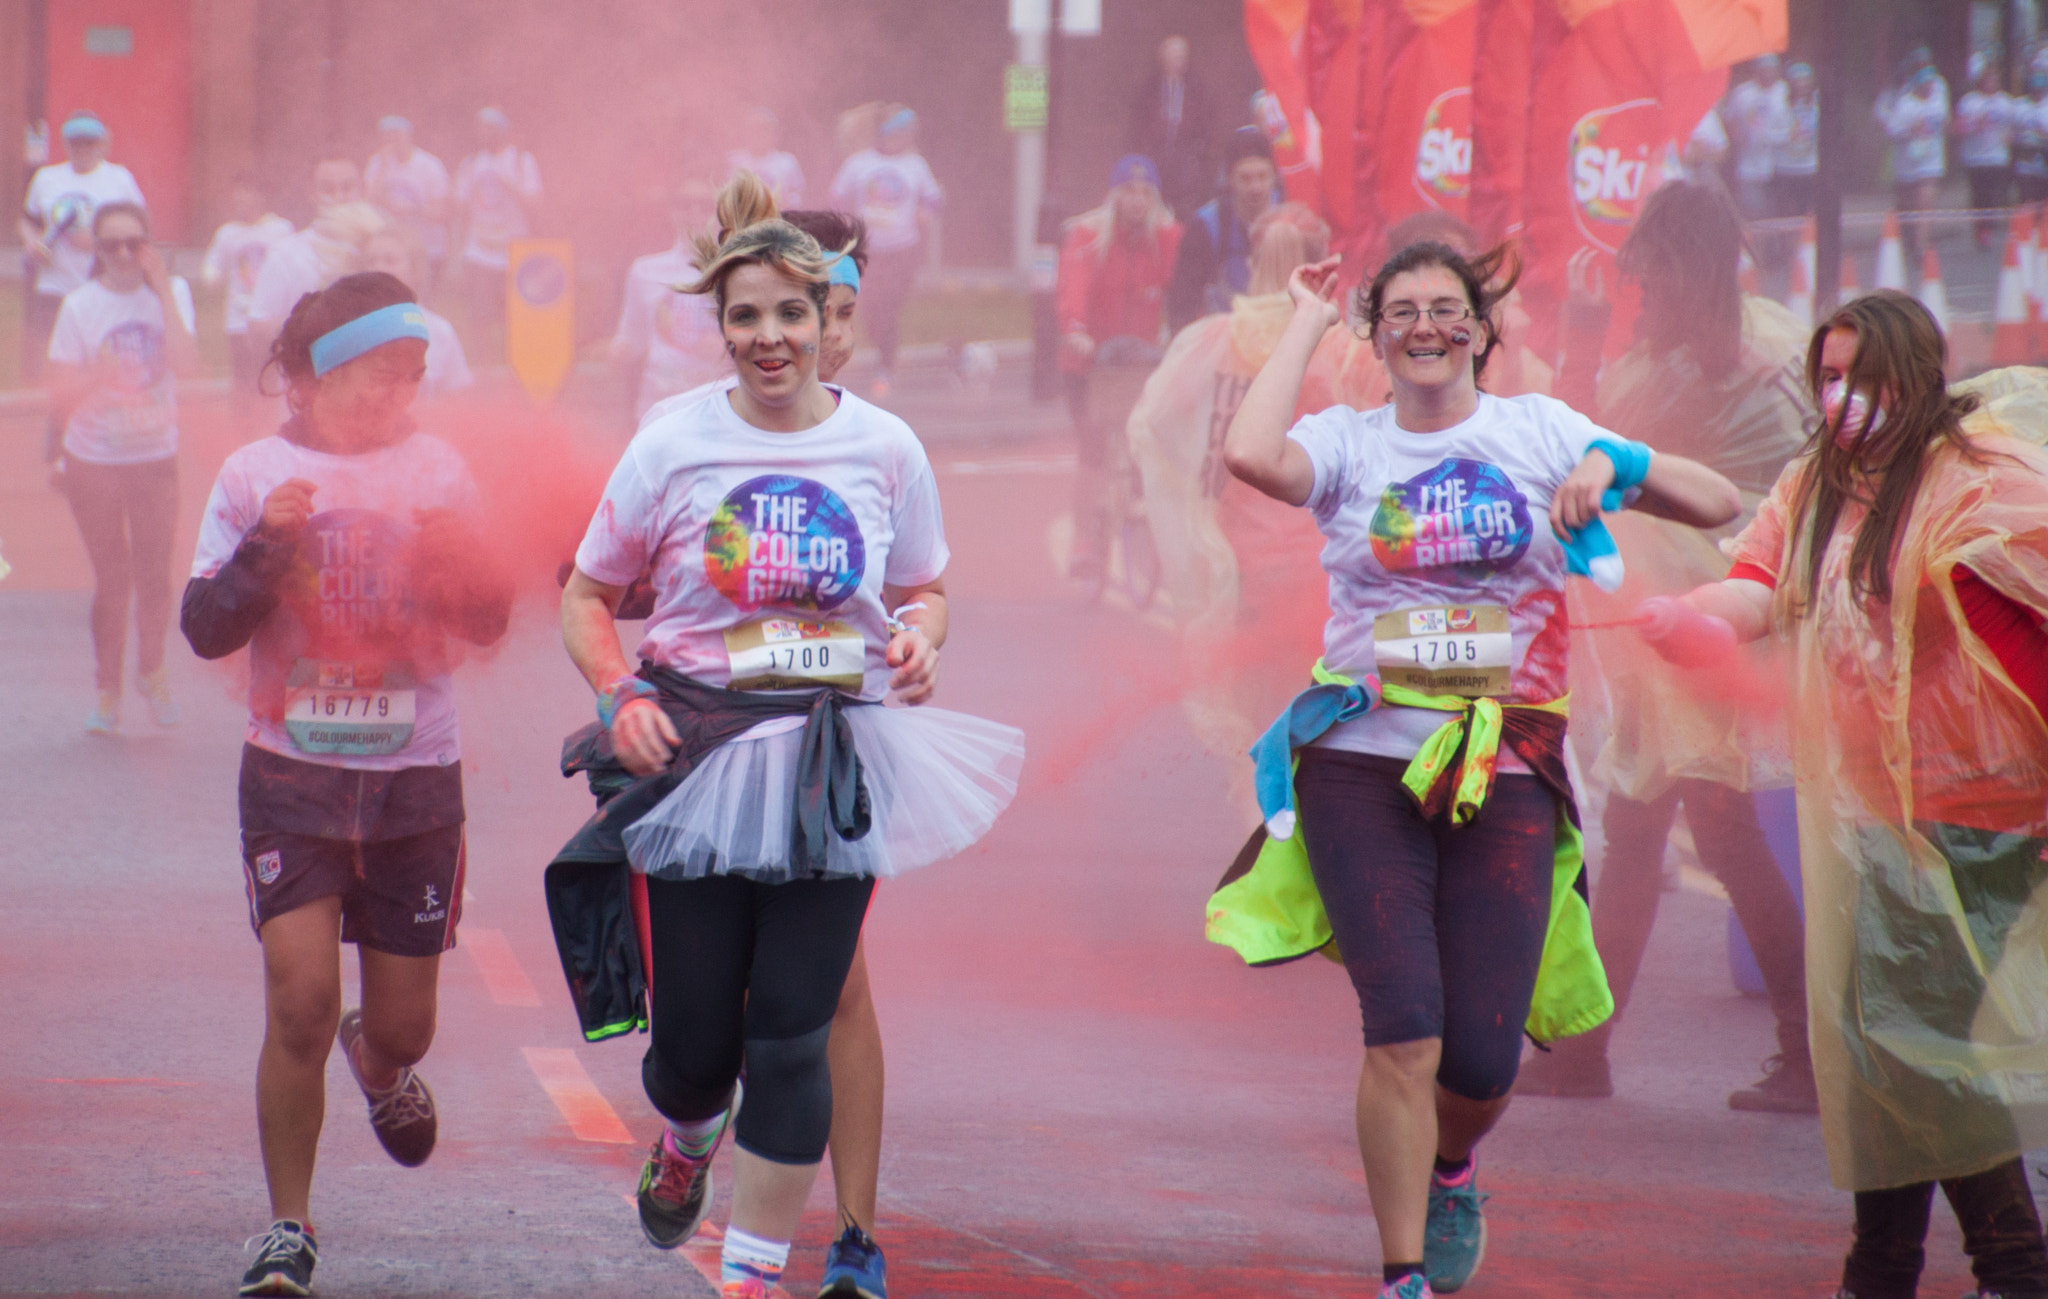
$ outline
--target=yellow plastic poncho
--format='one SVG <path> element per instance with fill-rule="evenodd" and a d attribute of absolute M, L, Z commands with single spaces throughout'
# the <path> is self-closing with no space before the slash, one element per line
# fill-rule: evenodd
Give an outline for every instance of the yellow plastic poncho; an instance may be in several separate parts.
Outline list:
<path fill-rule="evenodd" d="M 1734 525 L 1710 533 L 1633 511 L 1606 516 L 1626 565 L 1627 579 L 1613 595 L 1583 581 L 1568 584 L 1573 624 L 1622 623 L 1648 595 L 1676 595 L 1725 576 L 1730 563 L 1715 543 L 1739 531 L 1804 442 L 1815 418 L 1802 372 L 1810 332 L 1778 303 L 1751 296 L 1744 301 L 1743 346 L 1737 365 L 1726 379 L 1706 379 L 1687 349 L 1656 354 L 1643 342 L 1604 368 L 1598 390 L 1596 422 L 1655 448 L 1696 460 L 1727 476 L 1741 491 L 1744 509 Z M 1591 763 L 1594 782 L 1625 798 L 1647 802 L 1661 796 L 1678 779 L 1703 779 L 1741 791 L 1783 787 L 1791 782 L 1782 718 L 1745 705 L 1746 701 L 1658 658 L 1633 633 L 1615 628 L 1574 634 L 1571 650 L 1572 688 L 1581 716 L 1580 736 L 1599 737 L 1597 756 L 1578 750 Z M 1745 649 L 1752 672 L 1772 674 L 1770 646 Z"/>
<path fill-rule="evenodd" d="M 1792 723 L 1806 911 L 1809 1027 L 1831 1175 L 1843 1189 L 1872 1190 L 1981 1171 L 2048 1140 L 2048 758 L 2048 726 L 1966 624 L 1953 585 L 1958 564 L 2038 616 L 2048 615 L 2048 454 L 2001 432 L 1995 414 L 1981 413 L 1970 421 L 1981 464 L 1945 447 L 1934 453 L 1901 540 L 1889 605 L 1853 597 L 1847 563 L 1862 508 L 1850 504 L 1827 547 L 1811 610 L 1794 613 L 1806 561 L 1787 541 L 1787 515 L 1805 460 L 1788 467 L 1754 521 L 1731 548 L 1737 558 L 1779 575 L 1773 619 L 1792 647 Z"/>

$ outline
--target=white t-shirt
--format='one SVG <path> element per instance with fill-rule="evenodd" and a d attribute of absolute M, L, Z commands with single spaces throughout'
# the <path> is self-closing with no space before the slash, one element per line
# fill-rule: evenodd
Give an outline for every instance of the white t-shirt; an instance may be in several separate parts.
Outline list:
<path fill-rule="evenodd" d="M 805 193 L 805 177 L 798 160 L 790 153 L 781 150 L 758 156 L 740 149 L 728 153 L 729 178 L 743 171 L 752 171 L 768 185 L 776 200 L 778 208 L 785 211 L 802 207 Z"/>
<path fill-rule="evenodd" d="M 540 174 L 534 156 L 511 145 L 496 152 L 479 152 L 463 160 L 454 184 L 455 201 L 467 209 L 468 223 L 463 259 L 479 265 L 502 269 L 508 265 L 508 243 L 526 237 L 531 227 L 527 208 L 540 199 L 542 191 Z"/>
<path fill-rule="evenodd" d="M 880 700 L 889 686 L 883 586 L 914 586 L 939 578 L 949 559 L 935 478 L 922 446 L 905 421 L 837 388 L 839 407 L 819 425 L 798 433 L 766 432 L 743 422 L 720 387 L 640 429 L 617 466 L 576 556 L 576 567 L 599 582 L 624 587 L 651 569 L 656 601 L 638 650 L 640 657 L 721 687 L 732 681 L 726 633 L 771 619 L 844 623 L 865 643 L 861 698 Z"/>
<path fill-rule="evenodd" d="M 1375 620 L 1404 611 L 1443 610 L 1445 631 L 1488 630 L 1489 610 L 1503 610 L 1511 644 L 1494 648 L 1481 642 L 1478 665 L 1507 669 L 1508 701 L 1542 703 L 1566 694 L 1569 629 L 1564 595 L 1566 558 L 1546 519 L 1552 497 L 1604 430 L 1563 402 L 1539 394 L 1507 398 L 1480 393 L 1477 412 L 1459 425 L 1436 433 L 1411 433 L 1396 426 L 1392 404 L 1363 412 L 1341 405 L 1300 420 L 1287 435 L 1306 449 L 1316 474 L 1308 505 L 1327 541 L 1319 559 L 1328 576 L 1329 617 L 1325 628 L 1324 661 L 1334 671 L 1352 677 L 1389 674 L 1381 655 L 1423 654 L 1424 641 L 1378 646 Z M 1318 742 L 1327 747 L 1410 759 L 1448 716 L 1433 710 L 1387 706 L 1333 729 Z M 1431 667 L 1454 668 L 1471 653 L 1474 639 L 1449 636 L 1430 651 Z M 1433 614 L 1400 620 L 1413 636 L 1427 633 Z M 1503 749 L 1501 769 L 1524 769 Z"/>
<path fill-rule="evenodd" d="M 53 257 L 50 265 L 37 268 L 35 292 L 59 297 L 76 289 L 89 279 L 94 254 L 93 217 L 99 207 L 118 200 L 142 205 L 146 201 L 128 168 L 104 161 L 89 172 L 78 173 L 68 161 L 39 167 L 33 177 L 24 202 L 24 214 L 39 226 Z"/>
<path fill-rule="evenodd" d="M 440 258 L 447 252 L 447 234 L 444 222 L 426 218 L 427 209 L 446 200 L 452 194 L 449 172 L 438 157 L 415 147 L 406 161 L 397 162 L 381 149 L 369 159 L 364 171 L 365 188 L 370 200 L 418 234 L 429 257 Z"/>
<path fill-rule="evenodd" d="M 836 177 L 830 194 L 833 207 L 859 214 L 867 227 L 870 252 L 898 251 L 916 246 L 921 237 L 917 219 L 920 210 L 935 210 L 943 203 L 943 193 L 923 157 L 913 151 L 890 155 L 869 148 L 847 157 Z"/>
<path fill-rule="evenodd" d="M 1818 171 L 1818 93 L 1803 100 L 1788 100 L 1788 131 L 1785 139 L 1777 145 L 1774 160 L 1774 174 L 1788 176 L 1813 176 Z"/>
<path fill-rule="evenodd" d="M 50 360 L 92 370 L 93 388 L 69 417 L 62 440 L 66 454 L 92 464 L 125 464 L 156 460 L 174 455 L 177 447 L 176 380 L 169 361 L 162 300 L 146 285 L 125 293 L 112 292 L 100 280 L 90 280 L 63 298 L 47 354 Z M 171 277 L 170 284 L 178 315 L 188 330 L 194 328 L 194 310 L 189 284 L 181 277 Z"/>
<path fill-rule="evenodd" d="M 1878 99 L 1875 110 L 1879 122 L 1893 141 L 1893 176 L 1896 183 L 1908 183 L 1941 178 L 1946 172 L 1945 135 L 1950 115 L 1950 103 L 1946 82 L 1935 80 L 1931 93 L 1887 92 Z"/>
<path fill-rule="evenodd" d="M 1773 175 L 1776 146 L 1789 136 L 1791 125 L 1789 115 L 1789 88 L 1782 79 L 1767 88 L 1756 81 L 1745 81 L 1730 90 L 1724 110 L 1725 123 L 1734 141 L 1734 171 L 1737 179 L 1747 182 L 1766 182 Z"/>
<path fill-rule="evenodd" d="M 636 420 L 658 401 L 694 388 L 730 370 L 711 297 L 680 293 L 674 287 L 697 278 L 693 255 L 680 244 L 670 250 L 637 258 L 629 268 L 616 340 L 645 359 L 636 405 Z"/>
<path fill-rule="evenodd" d="M 344 242 L 332 239 L 310 226 L 274 243 L 264 261 L 246 307 L 246 321 L 281 327 L 302 295 L 317 291 L 354 268 L 358 257 L 356 250 Z"/>
<path fill-rule="evenodd" d="M 263 266 L 272 246 L 295 233 L 291 221 L 272 213 L 252 223 L 229 221 L 218 229 L 205 255 L 202 269 L 206 283 L 225 285 L 225 332 L 231 335 L 247 333 L 248 307 Z"/>
<path fill-rule="evenodd" d="M 261 625 L 251 643 L 249 743 L 298 760 L 370 771 L 452 763 L 461 758 L 450 657 L 443 631 L 414 623 L 410 548 L 416 535 L 415 510 L 446 507 L 474 517 L 479 511 L 478 491 L 465 463 L 451 445 L 418 432 L 394 445 L 354 456 L 330 455 L 274 435 L 237 449 L 223 464 L 202 519 L 191 576 L 214 577 L 260 521 L 265 497 L 290 478 L 314 482 L 313 510 L 276 611 Z M 375 718 L 412 713 L 412 733 L 395 752 L 372 754 L 310 751 L 295 739 L 288 717 L 295 688 L 320 683 L 320 664 L 345 666 L 348 679 L 324 678 L 330 687 L 356 686 Z M 407 691 L 404 699 L 388 695 L 379 709 L 376 695 L 384 690 Z M 336 715 L 344 720 L 353 707 L 345 702 Z M 410 685 L 394 669 L 409 670 Z"/>
<path fill-rule="evenodd" d="M 666 398 L 655 403 L 638 417 L 636 429 L 644 429 L 657 420 L 675 411 L 697 402 L 713 392 L 729 392 L 738 386 L 738 376 L 732 372 L 672 397 Z"/>
<path fill-rule="evenodd" d="M 475 381 L 466 359 L 466 354 L 455 328 L 446 318 L 422 307 L 421 312 L 425 318 L 429 335 L 425 377 L 419 392 L 421 399 L 446 395 L 472 387 Z"/>
<path fill-rule="evenodd" d="M 1986 94 L 1973 90 L 1964 94 L 1957 103 L 1955 118 L 1959 159 L 1965 167 L 1999 168 L 2010 165 L 2012 137 L 2021 113 L 2021 101 L 2002 93 Z"/>

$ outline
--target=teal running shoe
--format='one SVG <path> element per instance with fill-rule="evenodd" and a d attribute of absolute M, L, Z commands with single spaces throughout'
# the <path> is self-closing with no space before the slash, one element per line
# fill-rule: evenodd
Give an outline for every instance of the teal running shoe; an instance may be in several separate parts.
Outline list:
<path fill-rule="evenodd" d="M 1412 1273 L 1398 1281 L 1384 1286 L 1380 1294 L 1380 1299 L 1434 1299 L 1434 1294 L 1427 1276 L 1420 1273 Z"/>
<path fill-rule="evenodd" d="M 843 1233 L 829 1248 L 819 1299 L 830 1297 L 869 1299 L 887 1299 L 884 1256 L 880 1245 L 856 1224 L 849 1221 Z"/>
<path fill-rule="evenodd" d="M 1461 1289 L 1477 1271 L 1485 1253 L 1486 1228 L 1482 1205 L 1486 1198 L 1476 1190 L 1476 1169 L 1458 1186 L 1447 1186 L 1432 1174 L 1429 1194 L 1424 1246 L 1424 1259 L 1433 1292 L 1448 1295 Z"/>

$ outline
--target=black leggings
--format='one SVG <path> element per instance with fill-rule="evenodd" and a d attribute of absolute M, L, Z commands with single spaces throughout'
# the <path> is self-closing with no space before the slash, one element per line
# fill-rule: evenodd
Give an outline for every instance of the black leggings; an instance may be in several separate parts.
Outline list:
<path fill-rule="evenodd" d="M 2048 1292 L 2048 1256 L 2023 1161 L 2016 1158 L 1989 1171 L 1939 1182 L 1957 1218 L 1980 1290 L 2018 1296 Z M 1901 1187 L 1855 1194 L 1855 1237 L 1843 1274 L 1842 1288 L 1860 1299 L 1913 1299 L 1922 1268 L 1934 1183 L 1924 1182 Z"/>
<path fill-rule="evenodd" d="M 1549 919 L 1557 808 L 1554 797 L 1533 774 L 1501 774 L 1479 819 L 1458 830 L 1424 818 L 1401 782 L 1407 760 L 1312 748 L 1302 751 L 1296 778 L 1301 830 L 1316 883 L 1360 1004 L 1367 1047 L 1438 1038 L 1443 1042 L 1437 1082 L 1447 1091 L 1474 1101 L 1499 1099 L 1512 1089 Z"/>
<path fill-rule="evenodd" d="M 129 602 L 132 594 L 136 612 L 139 672 L 146 676 L 162 667 L 172 599 L 171 562 L 177 503 L 176 460 L 167 458 L 133 464 L 99 465 L 68 456 L 64 475 L 65 491 L 96 577 L 90 617 L 99 690 L 121 690 Z"/>
<path fill-rule="evenodd" d="M 825 1047 L 873 887 L 872 878 L 805 879 L 772 886 L 729 875 L 687 881 L 646 880 L 653 958 L 651 1043 L 643 1062 L 643 1083 L 654 1109 L 679 1123 L 706 1119 L 726 1108 L 744 1061 L 748 1088 L 734 1134 L 740 1148 L 775 1163 L 810 1165 L 822 1160 L 831 1128 L 832 1094 Z"/>

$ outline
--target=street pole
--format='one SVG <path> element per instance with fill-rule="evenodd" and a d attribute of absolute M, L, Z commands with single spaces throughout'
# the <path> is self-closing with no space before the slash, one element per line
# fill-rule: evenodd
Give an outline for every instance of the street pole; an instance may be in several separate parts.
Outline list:
<path fill-rule="evenodd" d="M 1816 73 L 1819 90 L 1817 141 L 1819 156 L 1815 203 L 1816 240 L 1815 313 L 1817 320 L 1831 315 L 1838 306 L 1841 287 L 1843 170 L 1847 145 L 1844 109 L 1847 94 L 1845 48 L 1846 39 L 1845 0 L 1819 0 L 1819 40 Z"/>

